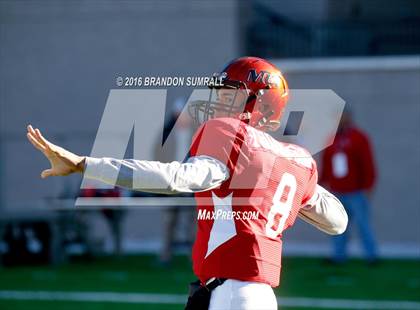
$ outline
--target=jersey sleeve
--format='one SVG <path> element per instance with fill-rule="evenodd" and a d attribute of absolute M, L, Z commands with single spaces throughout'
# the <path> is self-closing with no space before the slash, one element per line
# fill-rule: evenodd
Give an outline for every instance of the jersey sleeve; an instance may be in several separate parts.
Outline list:
<path fill-rule="evenodd" d="M 205 156 L 192 157 L 185 163 L 174 161 L 170 163 L 163 163 L 156 161 L 139 160 L 131 159 L 98 158 L 86 157 L 86 169 L 84 175 L 87 179 L 97 180 L 109 185 L 114 186 L 115 185 L 133 190 L 140 190 L 145 192 L 165 194 L 190 193 L 205 191 L 217 187 L 228 178 L 227 168 L 216 160 Z"/>
<path fill-rule="evenodd" d="M 190 156 L 208 156 L 216 159 L 227 167 L 231 177 L 235 171 L 236 174 L 246 168 L 246 163 L 249 162 L 249 154 L 244 136 L 244 128 L 241 126 L 240 121 L 233 119 L 214 119 L 206 122 L 199 128 L 194 136 L 190 150 Z"/>

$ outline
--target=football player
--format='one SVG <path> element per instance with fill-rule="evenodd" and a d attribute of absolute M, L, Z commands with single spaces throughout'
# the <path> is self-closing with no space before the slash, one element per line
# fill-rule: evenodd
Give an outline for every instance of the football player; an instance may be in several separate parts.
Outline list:
<path fill-rule="evenodd" d="M 317 170 L 315 162 L 306 150 L 298 146 L 277 141 L 266 132 L 277 129 L 289 95 L 289 90 L 286 81 L 279 70 L 269 62 L 255 57 L 244 57 L 232 61 L 217 78 L 223 83 L 212 90 L 209 100 L 192 102 L 189 107 L 190 114 L 200 126 L 195 134 L 190 150 L 191 155 L 187 161 L 166 163 L 130 159 L 94 158 L 76 155 L 46 140 L 39 130 L 28 126 L 28 140 L 46 155 L 52 167 L 42 172 L 41 177 L 64 175 L 83 171 L 86 177 L 114 185 L 115 172 L 119 170 L 117 185 L 145 191 L 165 193 L 169 194 L 191 192 L 195 194 L 199 216 L 197 235 L 193 250 L 193 269 L 199 280 L 191 289 L 186 309 L 277 309 L 277 301 L 272 288 L 279 285 L 281 262 L 282 232 L 293 224 L 298 216 L 328 234 L 341 234 L 347 227 L 347 215 L 341 203 L 330 193 L 317 184 Z"/>

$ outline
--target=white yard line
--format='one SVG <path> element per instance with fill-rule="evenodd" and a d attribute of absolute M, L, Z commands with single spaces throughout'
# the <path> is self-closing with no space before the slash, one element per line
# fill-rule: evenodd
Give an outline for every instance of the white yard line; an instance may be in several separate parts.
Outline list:
<path fill-rule="evenodd" d="M 104 302 L 127 303 L 169 304 L 184 304 L 186 300 L 186 296 L 181 294 L 166 294 L 144 293 L 126 293 L 104 292 L 74 292 L 52 291 L 0 291 L 0 299 L 25 300 L 62 301 Z M 335 309 L 378 309 L 385 310 L 389 309 L 408 310 L 420 310 L 420 302 L 400 301 L 363 300 L 343 299 L 308 298 L 301 297 L 278 297 L 279 306 L 296 307 Z"/>
<path fill-rule="evenodd" d="M 75 301 L 98 302 L 136 303 L 168 304 L 184 304 L 187 296 L 178 294 L 132 293 L 99 292 L 81 292 L 47 291 L 0 291 L 0 299 L 28 300 Z"/>

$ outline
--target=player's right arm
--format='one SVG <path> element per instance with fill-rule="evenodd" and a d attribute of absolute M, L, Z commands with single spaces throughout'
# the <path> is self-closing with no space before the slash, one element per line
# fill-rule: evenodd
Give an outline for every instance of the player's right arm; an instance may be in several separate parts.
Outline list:
<path fill-rule="evenodd" d="M 130 159 L 98 158 L 86 157 L 86 167 L 84 176 L 87 178 L 97 180 L 107 184 L 115 185 L 134 190 L 138 190 L 153 193 L 169 194 L 201 192 L 213 189 L 221 185 L 225 180 L 229 178 L 229 173 L 227 167 L 218 160 L 209 156 L 195 156 L 189 158 L 186 162 L 182 163 L 175 161 L 168 163 L 164 163 L 157 161 L 140 160 Z"/>
<path fill-rule="evenodd" d="M 214 157 L 202 155 L 189 158 L 187 162 L 183 163 L 175 161 L 168 163 L 164 163 L 156 161 L 152 161 L 128 159 L 122 160 L 110 158 L 95 158 L 77 155 L 48 141 L 42 135 L 38 129 L 34 129 L 29 124 L 27 136 L 30 142 L 48 158 L 52 168 L 44 170 L 41 174 L 42 178 L 53 176 L 63 176 L 78 172 L 85 173 L 85 177 L 97 180 L 107 184 L 154 193 L 170 194 L 183 193 L 189 193 L 209 190 L 220 186 L 225 180 L 229 178 L 229 172 L 226 166 Z"/>

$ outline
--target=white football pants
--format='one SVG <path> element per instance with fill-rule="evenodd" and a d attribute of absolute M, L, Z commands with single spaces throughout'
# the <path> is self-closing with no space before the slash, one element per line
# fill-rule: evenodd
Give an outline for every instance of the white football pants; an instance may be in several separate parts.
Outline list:
<path fill-rule="evenodd" d="M 277 310 L 277 301 L 272 288 L 267 284 L 262 283 L 241 281 L 228 279 L 221 285 L 215 288 L 212 292 L 210 301 L 209 310 Z"/>

